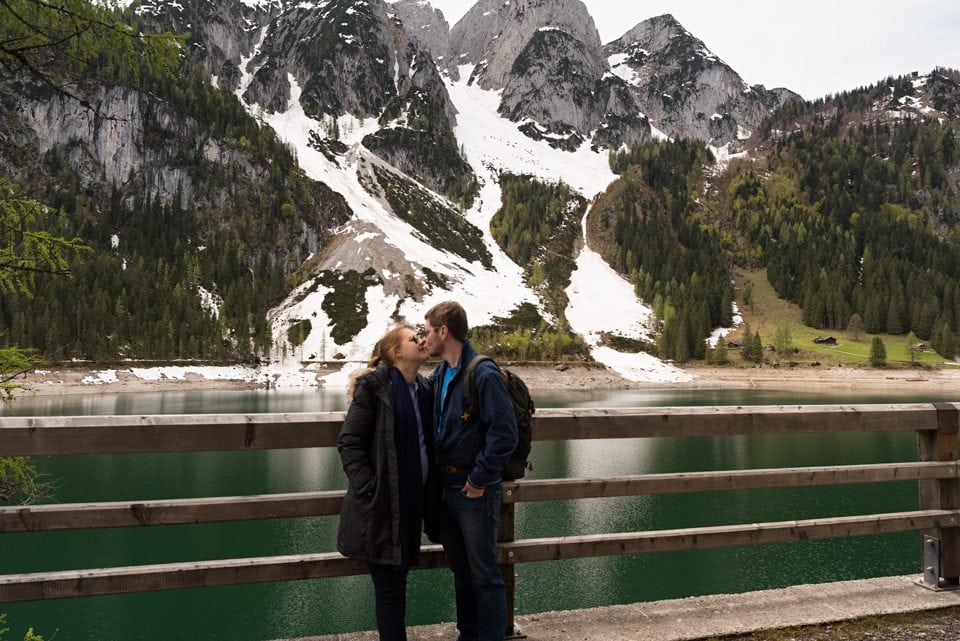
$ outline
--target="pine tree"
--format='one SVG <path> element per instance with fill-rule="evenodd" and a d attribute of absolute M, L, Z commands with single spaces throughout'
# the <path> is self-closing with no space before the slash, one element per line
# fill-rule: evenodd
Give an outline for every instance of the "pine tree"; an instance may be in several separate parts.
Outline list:
<path fill-rule="evenodd" d="M 755 357 L 753 341 L 753 335 L 749 323 L 744 322 L 743 330 L 742 334 L 740 351 L 741 357 L 744 361 L 751 362 L 755 360 Z"/>
<path fill-rule="evenodd" d="M 752 339 L 751 350 L 753 354 L 753 359 L 756 363 L 761 364 L 764 362 L 764 349 L 759 331 L 756 331 Z"/>
<path fill-rule="evenodd" d="M 877 368 L 886 366 L 887 355 L 885 346 L 882 340 L 879 336 L 875 336 L 872 341 L 870 350 L 869 361 L 872 366 Z"/>
<path fill-rule="evenodd" d="M 956 356 L 956 340 L 951 331 L 950 326 L 946 323 L 940 323 L 934 333 L 931 343 L 931 347 L 939 354 L 945 358 L 952 359 Z"/>
<path fill-rule="evenodd" d="M 793 347 L 790 325 L 782 324 L 777 327 L 775 342 L 775 348 L 778 354 L 784 355 L 790 352 Z"/>
<path fill-rule="evenodd" d="M 912 331 L 907 334 L 905 341 L 905 348 L 911 364 L 915 364 L 919 353 L 917 337 Z"/>
<path fill-rule="evenodd" d="M 726 364 L 729 362 L 727 345 L 722 337 L 718 341 L 717 347 L 713 350 L 714 362 L 721 365 Z"/>

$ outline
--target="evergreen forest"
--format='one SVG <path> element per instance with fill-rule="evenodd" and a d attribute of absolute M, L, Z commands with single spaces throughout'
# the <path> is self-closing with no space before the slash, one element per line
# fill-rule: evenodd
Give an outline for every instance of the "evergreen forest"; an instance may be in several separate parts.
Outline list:
<path fill-rule="evenodd" d="M 109 91 L 131 92 L 145 111 L 157 114 L 158 121 L 146 120 L 140 143 L 167 166 L 188 176 L 193 190 L 189 198 L 178 191 L 166 201 L 152 196 L 143 176 L 133 176 L 123 185 L 99 183 L 80 173 L 70 159 L 84 153 L 84 140 L 75 140 L 38 155 L 6 138 L 0 146 L 4 166 L 16 168 L 10 194 L 44 203 L 31 222 L 31 232 L 78 239 L 90 250 L 70 253 L 63 275 L 40 273 L 32 277 L 31 285 L 0 299 L 0 346 L 30 347 L 45 361 L 142 359 L 157 360 L 252 361 L 267 353 L 273 339 L 266 313 L 295 285 L 296 269 L 336 225 L 351 214 L 341 196 L 303 175 L 290 149 L 269 128 L 258 125 L 234 95 L 215 89 L 208 75 L 184 56 L 170 68 L 142 64 L 123 47 L 90 47 L 86 64 L 67 71 L 75 74 L 67 91 L 57 91 L 26 76 L 2 79 L 0 95 L 31 91 L 38 100 L 76 100 L 108 124 L 117 115 L 99 112 L 95 103 Z M 227 161 L 212 162 L 200 152 L 212 143 Z M 14 114 L 0 107 L 0 119 L 10 125 Z M 135 17 L 123 17 L 137 28 Z"/>
<path fill-rule="evenodd" d="M 566 292 L 575 263 L 574 257 L 580 233 L 580 223 L 587 206 L 587 200 L 563 183 L 546 183 L 531 176 L 506 173 L 501 175 L 502 205 L 491 220 L 491 233 L 506 254 L 523 269 L 527 284 L 537 291 L 555 322 L 547 322 L 530 304 L 524 304 L 509 317 L 496 319 L 488 326 L 474 329 L 473 341 L 492 354 L 522 360 L 544 360 L 589 359 L 589 351 L 582 338 L 570 331 L 564 314 L 568 303 Z"/>
<path fill-rule="evenodd" d="M 955 357 L 960 308 L 960 155 L 957 121 L 892 112 L 913 87 L 911 78 L 891 78 L 881 84 L 812 103 L 790 102 L 763 123 L 751 160 L 735 160 L 721 174 L 701 145 L 686 141 L 652 143 L 610 155 L 611 167 L 622 176 L 593 206 L 590 229 L 603 241 L 607 259 L 632 281 L 642 299 L 652 302 L 659 325 L 658 355 L 682 361 L 703 356 L 703 340 L 714 326 L 729 324 L 730 267 L 765 268 L 777 295 L 801 306 L 805 325 L 826 330 L 846 328 L 851 318 L 858 314 L 870 334 L 914 335 L 945 357 Z M 957 115 L 958 73 L 949 70 L 936 71 L 928 88 L 939 110 Z"/>
<path fill-rule="evenodd" d="M 333 230 L 352 216 L 344 197 L 302 173 L 293 151 L 267 126 L 257 122 L 232 93 L 219 90 L 190 54 L 189 35 L 160 34 L 163 56 L 128 35 L 150 31 L 138 17 L 84 4 L 94 25 L 119 20 L 130 26 L 98 37 L 66 32 L 52 13 L 41 19 L 45 41 L 2 11 L 0 19 L 8 44 L 23 41 L 29 47 L 13 55 L 0 50 L 0 126 L 12 134 L 0 139 L 0 211 L 9 227 L 5 249 L 17 256 L 30 236 L 67 239 L 49 270 L 20 265 L 26 285 L 5 286 L 0 301 L 0 350 L 19 345 L 44 360 L 255 361 L 267 355 L 275 339 L 267 315 L 307 275 L 298 269 L 327 245 Z M 749 140 L 740 141 L 746 156 L 721 165 L 701 140 L 655 141 L 612 152 L 608 160 L 617 180 L 591 202 L 566 185 L 509 173 L 499 176 L 502 201 L 490 224 L 492 235 L 545 303 L 540 311 L 523 308 L 483 329 L 476 337 L 505 353 L 542 358 L 588 354 L 581 340 L 571 334 L 563 313 L 586 214 L 586 238 L 654 309 L 657 356 L 682 362 L 706 357 L 705 338 L 717 327 L 733 324 L 733 269 L 764 270 L 777 295 L 801 306 L 805 325 L 826 330 L 844 329 L 856 317 L 868 334 L 914 335 L 945 357 L 955 357 L 960 320 L 960 72 L 939 68 L 922 81 L 910 75 L 812 102 L 790 101 L 764 121 Z M 478 198 L 480 186 L 448 126 L 440 126 L 443 104 L 427 90 L 414 89 L 388 103 L 378 130 L 363 142 L 383 157 L 407 160 L 405 171 L 447 197 L 454 206 L 398 173 L 375 168 L 377 194 L 431 243 L 490 269 L 493 263 L 480 232 L 457 210 Z M 90 140 L 74 139 L 41 152 L 20 130 L 19 99 L 45 104 L 61 101 L 94 114 L 99 126 L 122 126 L 123 119 L 97 109 L 120 100 L 145 115 L 136 145 L 155 162 L 149 170 L 110 183 L 91 170 Z M 364 308 L 357 291 L 327 306 L 351 311 Z M 912 108 L 921 89 L 937 117 Z M 341 323 L 335 331 L 346 340 L 357 333 L 357 324 Z M 356 274 L 357 288 L 376 279 L 372 274 Z M 158 186 L 161 174 L 177 184 Z M 46 4 L 21 0 L 41 11 Z"/>
<path fill-rule="evenodd" d="M 588 231 L 607 260 L 633 283 L 639 298 L 652 304 L 657 325 L 657 351 L 659 356 L 682 362 L 705 356 L 704 339 L 715 326 L 729 326 L 732 321 L 733 288 L 718 229 L 704 217 L 698 198 L 703 189 L 705 168 L 713 164 L 712 154 L 698 141 L 681 141 L 653 143 L 610 155 L 611 168 L 621 176 L 594 204 L 589 215 Z"/>

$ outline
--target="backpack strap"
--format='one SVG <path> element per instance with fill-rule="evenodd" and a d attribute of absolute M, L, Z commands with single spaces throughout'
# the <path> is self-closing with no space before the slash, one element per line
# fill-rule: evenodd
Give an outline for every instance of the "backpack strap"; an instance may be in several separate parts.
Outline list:
<path fill-rule="evenodd" d="M 476 404 L 477 395 L 476 391 L 475 372 L 476 368 L 482 361 L 487 360 L 494 362 L 492 358 L 481 354 L 476 354 L 468 364 L 464 372 L 464 396 L 468 407 L 467 414 L 471 413 L 478 407 Z"/>

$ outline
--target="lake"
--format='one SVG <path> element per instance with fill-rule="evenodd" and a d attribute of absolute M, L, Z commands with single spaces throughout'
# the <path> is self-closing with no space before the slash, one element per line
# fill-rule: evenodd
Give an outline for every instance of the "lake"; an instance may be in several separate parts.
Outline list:
<path fill-rule="evenodd" d="M 517 566 L 517 608 L 519 614 L 879 576 L 920 573 L 918 532 L 851 539 L 525 564 Z M 15 639 L 29 626 L 45 637 L 106 641 L 204 639 L 267 640 L 374 628 L 373 597 L 368 576 L 0 605 Z M 37 457 L 38 467 L 59 481 L 58 502 L 119 501 L 341 489 L 346 483 L 334 448 L 243 452 Z M 651 530 L 911 510 L 917 507 L 917 483 L 744 491 L 518 504 L 516 522 L 518 538 Z M 531 457 L 536 466 L 529 478 L 587 477 L 729 469 L 916 461 L 915 436 L 911 433 L 629 439 L 535 443 Z M 0 572 L 13 573 L 333 551 L 335 544 L 337 516 L 252 522 L 1 535 Z M 99 394 L 23 398 L 0 415 L 138 414 L 331 411 L 345 409 L 343 391 L 256 391 L 167 392 L 131 395 Z M 945 394 L 796 393 L 761 390 L 571 391 L 535 394 L 538 407 L 596 407 L 927 402 L 958 400 Z M 407 622 L 414 625 L 455 619 L 449 570 L 411 572 Z"/>

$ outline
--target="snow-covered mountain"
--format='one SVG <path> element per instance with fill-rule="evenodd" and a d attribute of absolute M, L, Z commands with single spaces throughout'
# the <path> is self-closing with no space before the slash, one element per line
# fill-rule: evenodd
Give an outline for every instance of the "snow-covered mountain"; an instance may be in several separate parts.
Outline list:
<path fill-rule="evenodd" d="M 800 97 L 795 93 L 783 88 L 768 90 L 761 85 L 750 85 L 670 15 L 662 15 L 641 22 L 618 39 L 603 47 L 613 73 L 627 82 L 635 99 L 657 129 L 674 138 L 690 138 L 704 141 L 715 147 L 721 147 L 732 141 L 747 138 L 765 117 L 788 100 Z"/>
<path fill-rule="evenodd" d="M 650 138 L 649 126 L 624 82 L 610 72 L 594 22 L 581 0 L 522 0 L 506 3 L 495 0 L 480 0 L 453 28 L 450 35 L 451 50 L 458 61 L 473 67 L 469 82 L 488 90 L 503 90 L 498 113 L 519 124 L 522 132 L 535 139 L 544 139 L 556 146 L 573 150 L 591 135 L 596 145 L 612 147 L 642 142 Z"/>
<path fill-rule="evenodd" d="M 271 128 L 293 151 L 305 175 L 332 190 L 350 216 L 332 217 L 326 240 L 312 242 L 300 268 L 303 281 L 272 314 L 275 372 L 300 380 L 300 360 L 366 359 L 376 338 L 398 317 L 419 321 L 430 305 L 452 297 L 465 304 L 472 324 L 483 324 L 528 302 L 550 315 L 523 273 L 491 237 L 490 223 L 501 204 L 500 176 L 505 173 L 534 176 L 545 182 L 563 182 L 588 200 L 598 195 L 616 178 L 609 168 L 607 150 L 650 140 L 654 128 L 671 136 L 693 137 L 715 146 L 735 139 L 792 94 L 749 86 L 670 17 L 651 18 L 604 48 L 588 10 L 580 0 L 481 0 L 451 29 L 441 13 L 423 0 L 143 0 L 132 7 L 143 21 L 166 30 L 190 33 L 191 56 L 205 67 L 216 86 L 237 96 L 249 113 Z M 588 247 L 585 236 L 567 294 L 566 320 L 594 349 L 594 356 L 632 378 L 677 377 L 684 374 L 643 354 L 621 354 L 600 345 L 601 332 L 650 341 L 649 309 L 633 296 L 633 288 Z M 289 331 L 293 326 L 306 336 L 294 346 Z M 139 167 L 129 165 L 123 171 L 135 176 Z M 598 300 L 617 301 L 617 306 L 597 305 Z"/>

